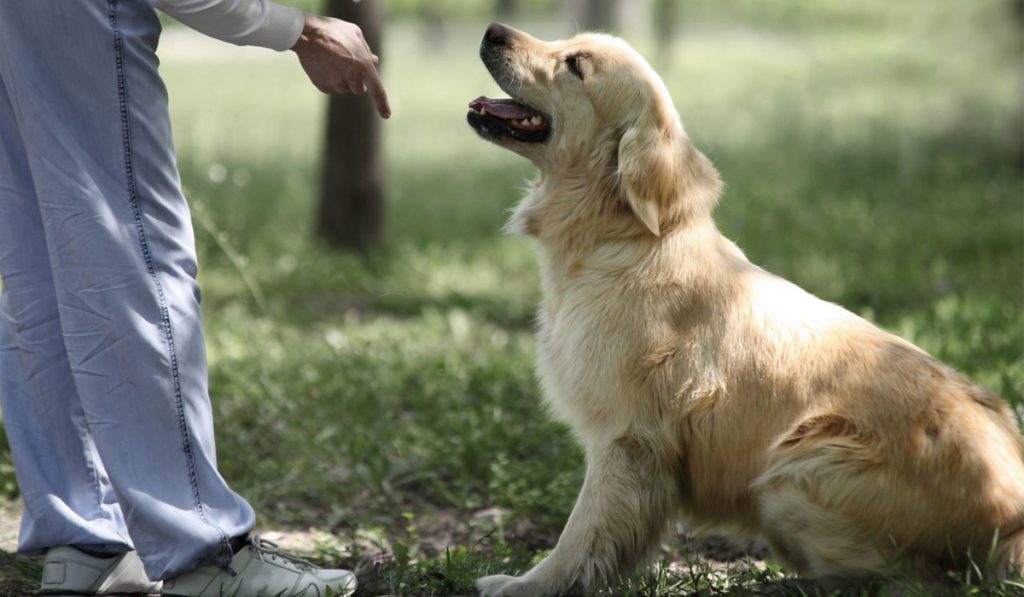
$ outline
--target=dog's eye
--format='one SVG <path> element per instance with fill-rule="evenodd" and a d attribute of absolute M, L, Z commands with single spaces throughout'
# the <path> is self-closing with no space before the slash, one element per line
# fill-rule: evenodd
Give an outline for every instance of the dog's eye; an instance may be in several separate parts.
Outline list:
<path fill-rule="evenodd" d="M 580 67 L 580 62 L 582 57 L 579 53 L 566 57 L 565 62 L 569 70 L 577 77 L 581 80 L 584 78 L 583 73 Z"/>

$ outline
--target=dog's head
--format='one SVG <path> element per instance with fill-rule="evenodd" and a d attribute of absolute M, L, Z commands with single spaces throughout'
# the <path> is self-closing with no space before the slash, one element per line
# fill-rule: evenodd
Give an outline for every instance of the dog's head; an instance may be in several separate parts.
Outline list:
<path fill-rule="evenodd" d="M 579 200 L 600 203 L 592 207 L 602 213 L 616 212 L 617 204 L 629 208 L 635 223 L 642 224 L 647 234 L 661 235 L 698 211 L 709 212 L 718 194 L 719 181 L 710 162 L 690 145 L 664 83 L 642 57 L 620 39 L 602 34 L 583 34 L 567 41 L 545 42 L 495 22 L 487 30 L 480 49 L 481 58 L 496 82 L 512 99 L 479 98 L 470 103 L 467 120 L 480 136 L 530 159 L 546 177 L 557 179 L 578 190 Z"/>

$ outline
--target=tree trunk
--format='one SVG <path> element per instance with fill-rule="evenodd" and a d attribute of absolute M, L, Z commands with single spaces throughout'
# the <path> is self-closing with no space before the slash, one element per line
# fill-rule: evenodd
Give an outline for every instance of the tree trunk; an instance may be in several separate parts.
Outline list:
<path fill-rule="evenodd" d="M 633 43 L 640 44 L 639 49 L 646 51 L 645 45 L 652 36 L 652 30 L 655 24 L 654 19 L 653 0 L 619 0 L 618 5 L 618 33 L 624 36 Z M 674 2 L 677 0 L 668 0 Z"/>
<path fill-rule="evenodd" d="M 495 10 L 496 18 L 500 21 L 508 21 L 515 17 L 518 11 L 518 0 L 496 0 L 495 5 Z"/>
<path fill-rule="evenodd" d="M 657 0 L 655 10 L 655 32 L 659 65 L 663 68 L 669 68 L 672 58 L 672 52 L 678 26 L 679 12 L 678 3 L 682 0 Z"/>
<path fill-rule="evenodd" d="M 430 51 L 435 51 L 441 48 L 445 40 L 446 36 L 445 18 L 443 12 L 443 7 L 439 6 L 436 0 L 421 0 L 418 9 L 418 18 L 420 25 L 420 33 L 423 45 Z"/>
<path fill-rule="evenodd" d="M 583 30 L 600 30 L 612 32 L 617 30 L 619 26 L 620 8 L 618 0 L 585 0 L 582 4 L 582 13 L 579 18 L 579 23 Z"/>
<path fill-rule="evenodd" d="M 319 234 L 334 247 L 349 250 L 364 251 L 380 238 L 382 231 L 384 206 L 382 149 L 380 119 L 370 96 L 345 94 L 330 97 L 329 104 L 319 217 L 317 225 Z M 356 2 L 349 0 L 328 0 L 328 15 L 359 25 L 374 54 L 381 55 L 382 4 L 379 0 Z"/>

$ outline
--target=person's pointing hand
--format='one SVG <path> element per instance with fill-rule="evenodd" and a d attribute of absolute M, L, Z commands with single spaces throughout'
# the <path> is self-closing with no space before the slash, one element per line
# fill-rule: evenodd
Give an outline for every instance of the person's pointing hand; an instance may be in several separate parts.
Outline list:
<path fill-rule="evenodd" d="M 382 118 L 389 118 L 391 114 L 388 98 L 376 66 L 380 59 L 370 50 L 359 27 L 352 23 L 328 17 L 323 17 L 306 13 L 302 34 L 292 48 L 298 56 L 300 63 L 314 85 L 321 91 L 328 94 L 352 93 L 359 94 L 366 93 L 370 94 Z"/>

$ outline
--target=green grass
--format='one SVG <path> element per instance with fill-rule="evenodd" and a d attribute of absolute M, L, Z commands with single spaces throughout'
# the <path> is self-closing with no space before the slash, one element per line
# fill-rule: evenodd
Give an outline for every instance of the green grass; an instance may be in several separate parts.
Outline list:
<path fill-rule="evenodd" d="M 532 313 L 540 295 L 529 241 L 501 236 L 500 229 L 532 168 L 522 160 L 478 140 L 463 123 L 466 101 L 497 90 L 475 56 L 484 24 L 451 24 L 442 46 L 426 51 L 413 23 L 388 28 L 383 67 L 395 114 L 386 124 L 388 221 L 385 242 L 367 259 L 330 253 L 312 238 L 325 104 L 290 57 L 259 51 L 187 54 L 168 37 L 162 71 L 168 83 L 182 175 L 195 213 L 221 468 L 225 477 L 253 502 L 265 527 L 315 527 L 334 534 L 312 550 L 317 561 L 355 565 L 367 551 L 384 548 L 394 557 L 365 576 L 369 594 L 467 594 L 479 574 L 523 571 L 553 546 L 582 480 L 582 456 L 565 429 L 544 419 L 533 374 Z M 683 5 L 684 26 L 674 46 L 656 62 L 696 143 L 714 160 L 728 186 L 717 220 L 753 261 L 904 336 L 1004 396 L 1024 421 L 1024 188 L 1019 27 L 1003 1 L 826 2 L 718 3 L 702 0 Z M 706 557 L 695 538 L 669 535 L 657 564 L 609 594 L 802 594 L 821 590 L 746 558 L 725 565 Z M 1014 587 L 992 585 L 972 572 L 953 589 L 957 594 L 1012 594 Z M 895 585 L 864 587 L 851 594 L 928 593 L 909 578 Z M 20 570 L 0 590 L 31 577 L 34 563 L 2 557 L 0 569 Z M 14 494 L 9 456 L 0 451 L 0 490 Z M 569 34 L 572 28 L 526 23 L 542 37 Z M 642 40 L 634 40 L 650 57 L 660 54 Z"/>

